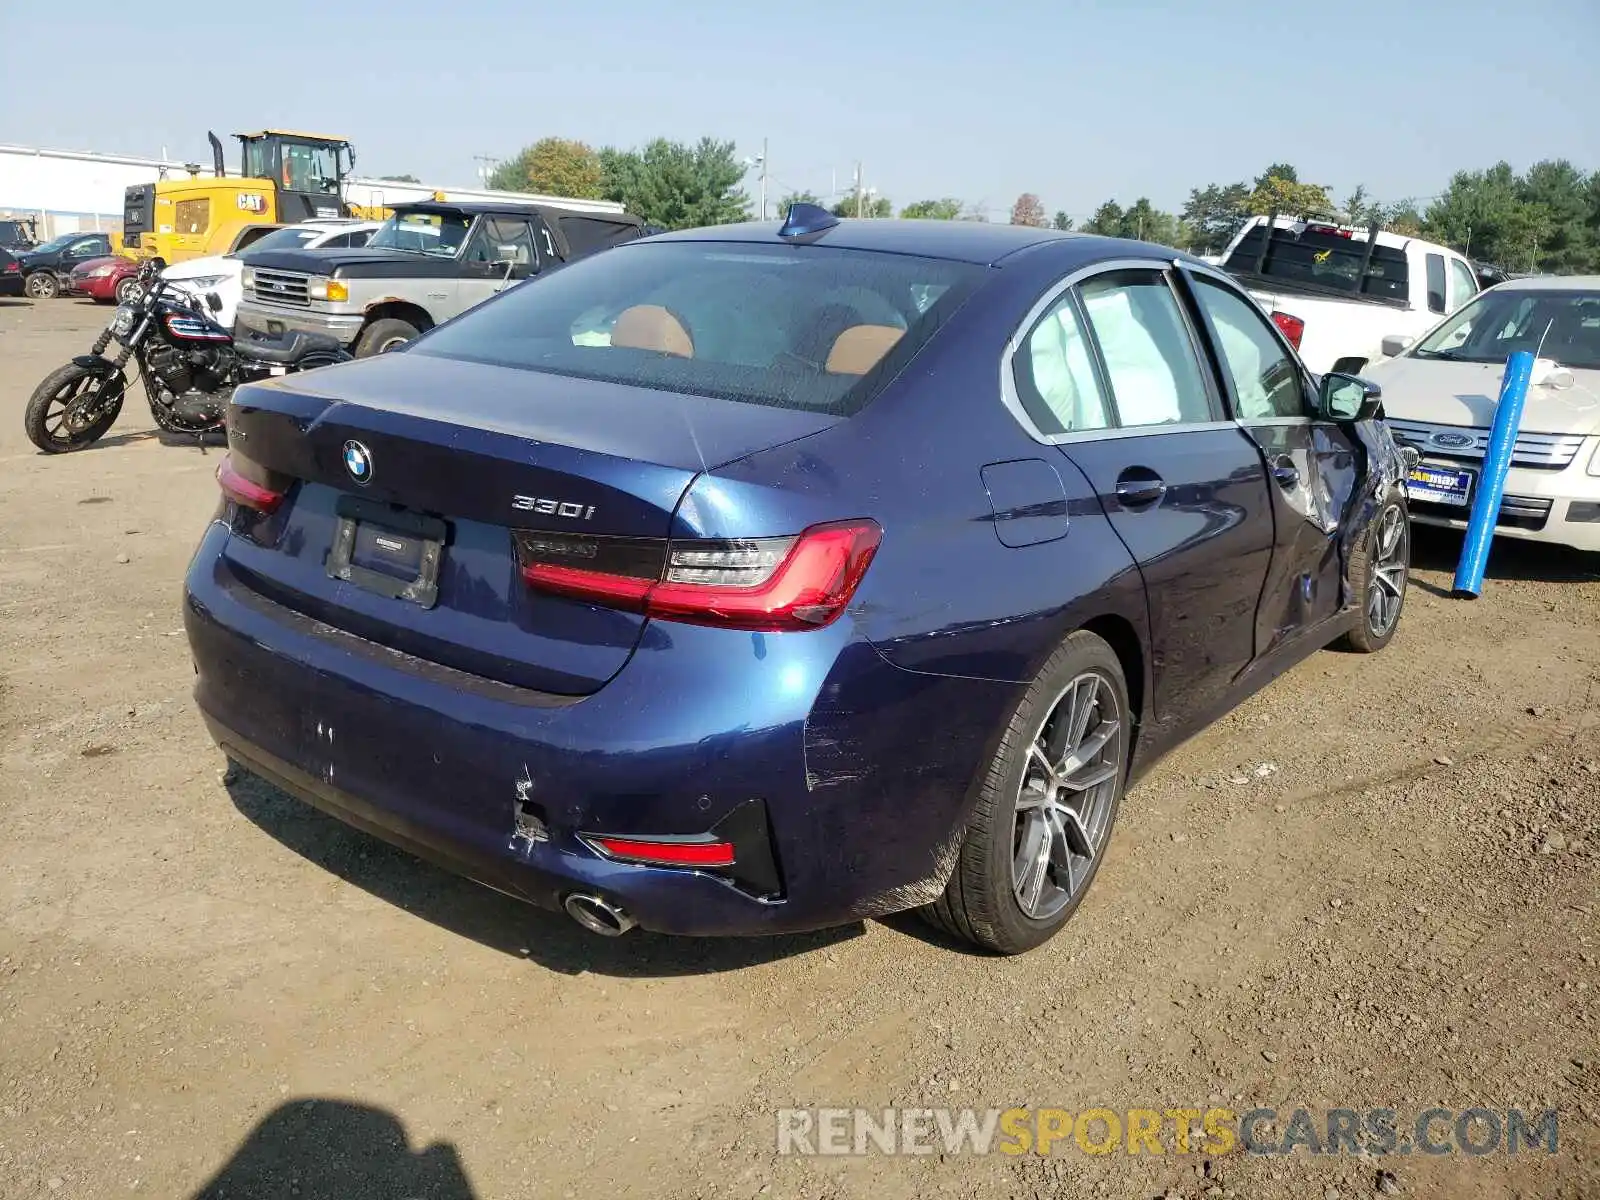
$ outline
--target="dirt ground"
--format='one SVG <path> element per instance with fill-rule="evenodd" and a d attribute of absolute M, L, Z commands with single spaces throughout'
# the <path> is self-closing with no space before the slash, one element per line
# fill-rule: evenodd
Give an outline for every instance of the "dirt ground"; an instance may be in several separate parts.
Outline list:
<path fill-rule="evenodd" d="M 1599 562 L 1557 552 L 1499 545 L 1481 601 L 1446 598 L 1458 537 L 1419 532 L 1413 592 L 1397 640 L 1379 657 L 1320 653 L 1167 760 L 1128 797 L 1099 881 L 1068 931 L 1038 952 L 1007 962 L 960 952 L 907 918 L 775 941 L 689 942 L 636 934 L 609 942 L 388 849 L 247 778 L 228 787 L 194 710 L 178 592 L 188 556 L 215 502 L 216 449 L 161 444 L 138 396 L 101 446 L 66 458 L 36 456 L 22 434 L 22 408 L 37 379 L 88 344 L 108 310 L 65 300 L 35 305 L 0 300 L 0 1195 L 76 1197 L 847 1197 L 1575 1197 L 1600 1195 L 1600 927 Z M 1068 1138 L 1053 1155 L 778 1156 L 775 1111 L 786 1106 L 1063 1108 L 1397 1109 L 1402 1127 L 1422 1109 L 1559 1109 L 1558 1152 L 1410 1155 L 1086 1154 Z"/>

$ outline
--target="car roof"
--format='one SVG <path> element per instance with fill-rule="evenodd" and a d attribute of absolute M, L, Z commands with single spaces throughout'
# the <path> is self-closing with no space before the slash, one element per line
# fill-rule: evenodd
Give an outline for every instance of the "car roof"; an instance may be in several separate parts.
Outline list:
<path fill-rule="evenodd" d="M 1600 291 L 1600 275 L 1573 276 L 1533 276 L 1510 279 L 1498 284 L 1491 290 L 1508 292 L 1530 290 L 1573 291 Z"/>
<path fill-rule="evenodd" d="M 1026 249 L 1054 243 L 1066 259 L 1088 263 L 1109 257 L 1134 257 L 1165 261 L 1178 257 L 1189 263 L 1200 261 L 1170 248 L 1126 240 L 1027 226 L 967 221 L 883 219 L 840 219 L 837 225 L 806 239 L 808 244 L 920 256 L 989 265 Z M 651 242 L 679 241 L 779 243 L 780 222 L 768 221 L 706 227 L 658 235 Z"/>
<path fill-rule="evenodd" d="M 639 225 L 641 219 L 630 214 L 607 212 L 592 212 L 569 209 L 556 205 L 529 204 L 503 201 L 442 201 L 429 199 L 394 204 L 390 206 L 395 213 L 418 213 L 442 215 L 460 214 L 469 216 L 488 215 L 528 216 L 533 214 L 566 217 L 574 216 L 616 224 Z"/>

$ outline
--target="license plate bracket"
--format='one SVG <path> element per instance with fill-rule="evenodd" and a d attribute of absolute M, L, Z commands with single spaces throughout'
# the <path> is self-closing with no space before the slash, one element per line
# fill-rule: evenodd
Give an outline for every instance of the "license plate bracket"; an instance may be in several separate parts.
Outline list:
<path fill-rule="evenodd" d="M 1406 484 L 1408 498 L 1412 500 L 1466 508 L 1477 480 L 1477 470 L 1449 464 L 1421 462 L 1411 469 Z"/>
<path fill-rule="evenodd" d="M 327 575 L 383 596 L 431 609 L 437 603 L 439 569 L 448 530 L 444 521 L 362 497 L 340 496 L 336 508 L 338 522 L 326 565 Z"/>

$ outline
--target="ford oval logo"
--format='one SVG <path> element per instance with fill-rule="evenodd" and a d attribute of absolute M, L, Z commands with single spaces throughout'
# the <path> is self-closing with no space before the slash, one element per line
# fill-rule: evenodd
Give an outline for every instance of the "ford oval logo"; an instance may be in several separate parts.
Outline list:
<path fill-rule="evenodd" d="M 352 480 L 359 485 L 366 485 L 373 476 L 373 465 L 371 453 L 365 445 L 353 439 L 345 442 L 342 450 L 344 466 Z"/>
<path fill-rule="evenodd" d="M 1447 448 L 1466 448 L 1475 444 L 1477 438 L 1468 434 L 1453 432 L 1439 432 L 1431 435 L 1430 441 L 1437 446 Z"/>

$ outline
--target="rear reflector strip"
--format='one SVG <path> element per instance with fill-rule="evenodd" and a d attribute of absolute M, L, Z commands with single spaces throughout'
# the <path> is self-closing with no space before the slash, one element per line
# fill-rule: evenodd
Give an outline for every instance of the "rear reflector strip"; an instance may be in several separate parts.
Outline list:
<path fill-rule="evenodd" d="M 642 864 L 689 867 L 730 867 L 736 862 L 733 843 L 713 840 L 658 840 L 589 836 L 584 839 L 610 857 Z"/>
<path fill-rule="evenodd" d="M 245 477 L 236 466 L 231 453 L 224 456 L 217 470 L 216 477 L 221 490 L 230 499 L 239 504 L 264 513 L 273 513 L 282 503 L 286 493 L 265 486 Z"/>

